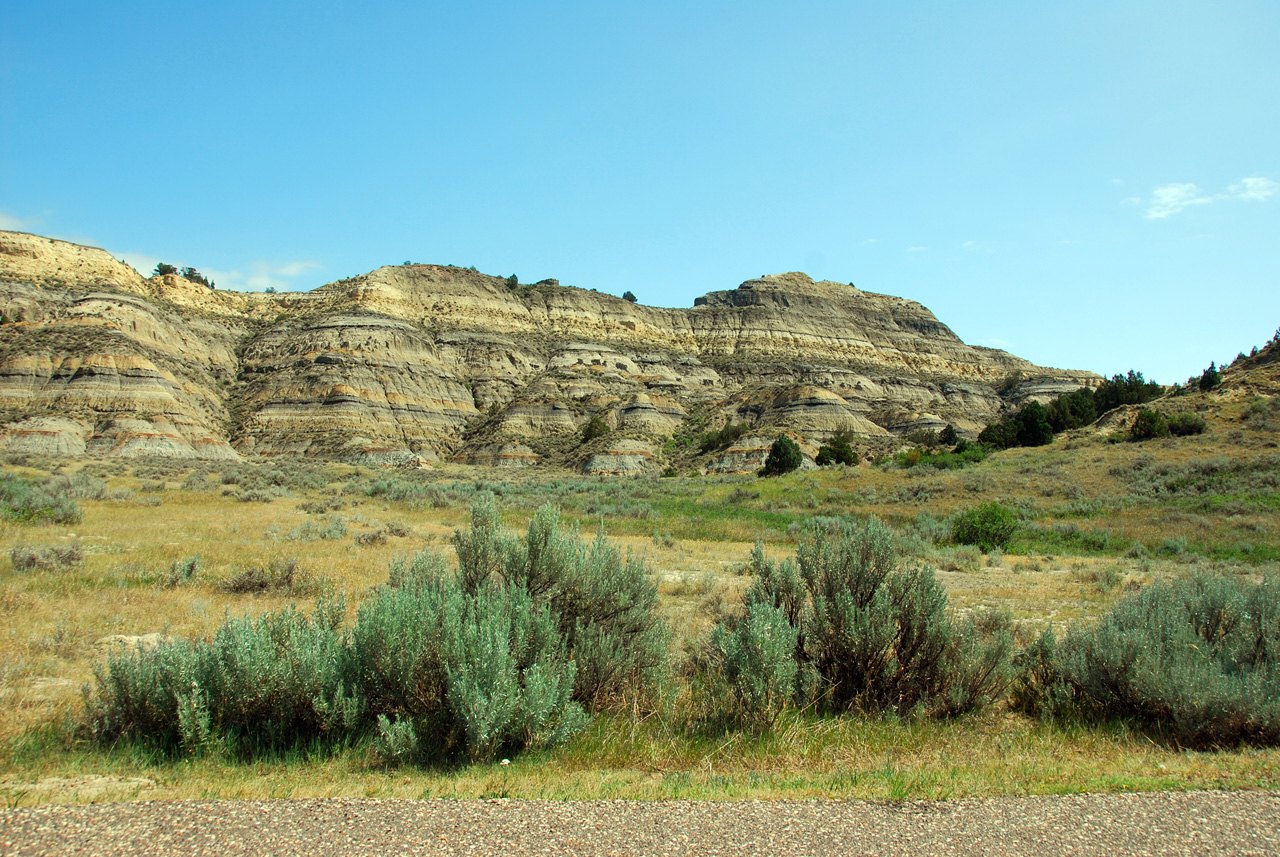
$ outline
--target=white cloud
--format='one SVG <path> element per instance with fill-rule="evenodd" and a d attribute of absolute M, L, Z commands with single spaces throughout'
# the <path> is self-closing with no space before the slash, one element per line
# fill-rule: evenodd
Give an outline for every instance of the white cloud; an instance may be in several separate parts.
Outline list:
<path fill-rule="evenodd" d="M 323 266 L 318 262 L 301 260 L 275 264 L 259 260 L 252 263 L 246 271 L 239 269 L 221 270 L 195 265 L 198 271 L 217 285 L 219 289 L 238 291 L 264 291 L 269 287 L 279 291 L 288 291 L 294 288 L 293 280 Z M 127 252 L 119 256 L 145 277 L 150 277 L 157 264 L 163 261 L 180 268 L 190 265 L 190 261 L 172 258 L 165 259 L 141 252 Z"/>
<path fill-rule="evenodd" d="M 918 246 L 910 246 L 906 248 L 906 252 L 913 253 L 922 252 L 927 251 L 928 247 Z"/>
<path fill-rule="evenodd" d="M 962 247 L 973 247 L 977 246 L 977 242 L 973 240 L 963 242 Z"/>
<path fill-rule="evenodd" d="M 1264 201 L 1280 191 L 1280 184 L 1265 177 L 1250 177 L 1243 179 L 1238 183 L 1229 186 L 1230 193 L 1236 198 L 1243 200 L 1251 200 Z"/>
<path fill-rule="evenodd" d="M 211 269 L 203 271 L 206 276 L 217 284 L 219 288 L 236 291 L 264 291 L 269 288 L 279 291 L 289 291 L 294 287 L 292 280 L 309 272 L 322 267 L 320 263 L 313 261 L 293 261 L 280 264 L 269 263 L 260 260 L 252 263 L 247 273 L 239 269 L 227 270 L 217 270 Z"/>
<path fill-rule="evenodd" d="M 155 267 L 161 260 L 148 254 L 131 252 L 119 255 L 121 259 L 130 265 L 144 277 L 149 277 L 155 269 Z"/>
<path fill-rule="evenodd" d="M 982 344 L 992 347 L 1002 349 L 1008 348 L 1009 343 L 1001 338 L 993 338 L 984 339 Z"/>
<path fill-rule="evenodd" d="M 1146 212 L 1147 219 L 1163 219 L 1178 213 L 1190 206 L 1211 203 L 1214 198 L 1203 194 L 1195 183 L 1174 183 L 1160 186 L 1153 191 L 1151 203 Z"/>
<path fill-rule="evenodd" d="M 4 212 L 0 212 L 0 230 L 15 231 L 25 231 L 29 228 L 36 225 L 38 221 L 31 219 L 24 219 Z"/>
<path fill-rule="evenodd" d="M 1163 219 L 1178 213 L 1191 206 L 1227 200 L 1256 201 L 1265 201 L 1280 192 L 1280 183 L 1264 177 L 1247 177 L 1228 186 L 1227 191 L 1215 194 L 1206 194 L 1195 183 L 1172 183 L 1156 187 L 1145 214 L 1148 219 Z M 1141 203 L 1140 199 L 1132 197 L 1122 200 L 1122 204 Z"/>
<path fill-rule="evenodd" d="M 1123 179 L 1118 178 L 1114 178 L 1110 181 L 1116 185 L 1124 185 L 1125 183 Z"/>
<path fill-rule="evenodd" d="M 879 243 L 880 239 L 874 238 L 869 238 L 860 242 L 864 245 L 868 245 L 875 244 Z"/>

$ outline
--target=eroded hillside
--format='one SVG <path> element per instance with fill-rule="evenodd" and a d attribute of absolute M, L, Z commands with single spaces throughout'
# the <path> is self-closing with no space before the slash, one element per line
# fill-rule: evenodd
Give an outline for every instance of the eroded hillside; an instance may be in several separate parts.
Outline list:
<path fill-rule="evenodd" d="M 851 431 L 873 448 L 906 431 L 952 425 L 973 434 L 1012 401 L 1049 396 L 1098 380 L 1091 373 L 1041 368 L 1001 351 L 968 346 L 921 304 L 792 273 L 765 277 L 699 298 L 692 309 L 656 309 L 550 281 L 520 286 L 464 268 L 423 265 L 386 267 L 300 294 L 242 294 L 213 290 L 173 275 L 146 279 L 102 250 L 20 233 L 0 232 L 0 401 L 6 450 L 60 455 L 222 457 L 301 454 L 389 464 L 452 459 L 483 464 L 558 464 L 600 474 L 660 470 L 682 454 L 679 440 L 733 421 L 749 428 L 731 447 L 697 459 L 696 465 L 721 472 L 757 468 L 771 437 L 786 431 L 809 453 L 839 430 Z M 584 427 L 597 416 L 598 436 L 584 442 Z"/>

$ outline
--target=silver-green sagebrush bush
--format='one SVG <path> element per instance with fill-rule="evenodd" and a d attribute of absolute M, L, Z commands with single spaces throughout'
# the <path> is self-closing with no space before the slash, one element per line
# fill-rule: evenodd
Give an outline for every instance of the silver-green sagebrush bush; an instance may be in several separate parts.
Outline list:
<path fill-rule="evenodd" d="M 1198 576 L 1174 582 L 1158 582 L 1124 599 L 1094 625 L 1075 625 L 1059 643 L 1048 633 L 1024 653 L 1015 700 L 1034 713 L 1061 717 L 1084 716 L 1121 717 L 1176 745 L 1195 748 L 1280 744 L 1280 588 L 1274 580 L 1253 584 L 1222 577 Z"/>
<path fill-rule="evenodd" d="M 96 692 L 88 698 L 88 719 L 93 732 L 102 740 L 141 740 L 168 750 L 196 754 L 218 740 L 237 752 L 254 752 L 277 749 L 348 733 L 359 721 L 363 704 L 344 674 L 344 640 L 338 629 L 346 609 L 341 597 L 326 593 L 309 616 L 293 606 L 258 617 L 226 618 L 212 640 L 176 640 L 149 650 L 118 650 L 110 655 L 106 664 L 95 668 Z"/>
<path fill-rule="evenodd" d="M 747 592 L 745 613 L 713 632 L 713 645 L 744 715 L 769 720 L 786 701 L 833 713 L 853 710 L 871 713 L 891 711 L 904 715 L 956 716 L 979 708 L 1004 694 L 1011 679 L 1012 642 L 1007 620 L 995 615 L 956 623 L 948 613 L 946 595 L 929 568 L 902 568 L 891 531 L 875 518 L 863 523 L 829 519 L 812 524 L 801 538 L 795 562 L 772 563 L 757 543 L 750 564 L 754 579 Z M 789 666 L 781 654 L 790 641 Z"/>
<path fill-rule="evenodd" d="M 552 505 L 541 506 L 530 519 L 524 538 L 503 533 L 494 500 L 488 495 L 473 505 L 470 530 L 454 534 L 462 586 L 472 591 L 494 580 L 523 589 L 552 610 L 577 667 L 573 698 L 596 711 L 623 700 L 649 697 L 656 693 L 667 666 L 668 632 L 658 613 L 658 592 L 639 559 L 621 555 L 600 531 L 590 545 L 582 541 L 576 526 L 562 527 L 558 510 Z"/>
<path fill-rule="evenodd" d="M 400 575 L 400 586 L 387 586 L 362 606 L 351 635 L 351 663 L 370 712 L 379 719 L 377 748 L 389 760 L 445 758 L 461 755 L 474 760 L 490 760 L 500 753 L 554 745 L 578 731 L 587 721 L 581 707 L 570 699 L 575 672 L 552 613 L 519 587 L 487 583 L 468 593 L 455 576 L 444 574 L 443 558 L 419 554 Z"/>
<path fill-rule="evenodd" d="M 388 581 L 361 605 L 353 625 L 344 631 L 345 603 L 329 594 L 322 596 L 311 616 L 291 607 L 255 618 L 225 619 L 212 641 L 177 640 L 147 651 L 117 651 L 96 672 L 96 689 L 88 698 L 89 725 L 98 739 L 145 741 L 166 751 L 196 754 L 212 748 L 247 754 L 317 743 L 338 744 L 367 738 L 386 762 L 480 760 L 558 744 L 582 729 L 588 719 L 584 706 L 598 709 L 616 700 L 653 698 L 666 664 L 667 631 L 656 613 L 657 593 L 640 562 L 622 556 L 600 536 L 589 547 L 547 506 L 535 513 L 524 539 L 504 533 L 491 494 L 473 506 L 471 530 L 455 534 L 460 570 L 454 575 L 443 556 L 430 551 L 393 561 Z"/>

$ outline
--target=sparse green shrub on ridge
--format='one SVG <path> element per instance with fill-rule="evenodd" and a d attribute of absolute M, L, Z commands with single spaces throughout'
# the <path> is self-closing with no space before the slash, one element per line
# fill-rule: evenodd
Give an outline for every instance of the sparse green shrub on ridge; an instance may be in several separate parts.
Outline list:
<path fill-rule="evenodd" d="M 1159 411 L 1144 408 L 1139 410 L 1130 431 L 1130 439 L 1137 441 L 1169 436 L 1170 431 L 1167 418 Z"/>
<path fill-rule="evenodd" d="M 1207 422 L 1204 417 L 1194 413 L 1184 412 L 1168 416 L 1168 425 L 1170 433 L 1175 436 L 1186 436 L 1203 434 L 1207 427 Z"/>
<path fill-rule="evenodd" d="M 704 433 L 699 449 L 702 454 L 727 448 L 741 438 L 748 430 L 749 426 L 744 423 L 737 423 L 729 422 L 718 431 Z"/>
<path fill-rule="evenodd" d="M 1211 361 L 1210 365 L 1202 374 L 1198 382 L 1198 387 L 1201 392 L 1208 392 L 1220 386 L 1221 382 L 1221 373 L 1217 368 L 1215 362 Z"/>
<path fill-rule="evenodd" d="M 599 437 L 609 434 L 611 430 L 600 414 L 595 414 L 591 418 L 584 426 L 582 432 L 582 439 L 585 444 Z"/>
<path fill-rule="evenodd" d="M 913 430 L 905 434 L 903 438 L 906 442 L 920 447 L 931 448 L 937 447 L 941 443 L 938 432 L 928 429 L 921 428 Z"/>
<path fill-rule="evenodd" d="M 819 466 L 827 466 L 832 464 L 853 465 L 857 463 L 857 455 L 852 446 L 852 433 L 848 431 L 843 431 L 838 433 L 825 444 L 820 446 L 815 462 Z"/>

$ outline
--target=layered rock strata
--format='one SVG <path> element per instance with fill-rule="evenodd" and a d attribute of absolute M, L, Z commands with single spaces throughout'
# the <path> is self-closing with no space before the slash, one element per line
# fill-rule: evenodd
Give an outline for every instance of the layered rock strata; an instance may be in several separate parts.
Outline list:
<path fill-rule="evenodd" d="M 666 466 L 696 433 L 732 422 L 749 424 L 755 447 L 703 460 L 713 471 L 745 468 L 768 438 L 785 430 L 811 448 L 841 431 L 883 446 L 911 429 L 951 424 L 972 435 L 1015 400 L 1046 397 L 1098 381 L 1091 373 L 1041 368 L 1004 352 L 967 346 L 921 304 L 792 273 L 760 278 L 698 299 L 692 309 L 657 309 L 549 281 L 512 288 L 503 279 L 456 267 L 421 265 L 386 267 L 302 294 L 240 294 L 213 290 L 172 275 L 146 279 L 104 251 L 25 234 L 0 231 L 0 403 L 4 423 L 0 446 L 10 451 L 54 455 L 165 455 L 202 458 L 305 454 L 384 464 L 418 464 L 444 459 L 510 467 L 539 463 L 573 466 L 599 474 L 652 472 Z M 583 429 L 596 416 L 610 435 L 584 444 Z"/>

